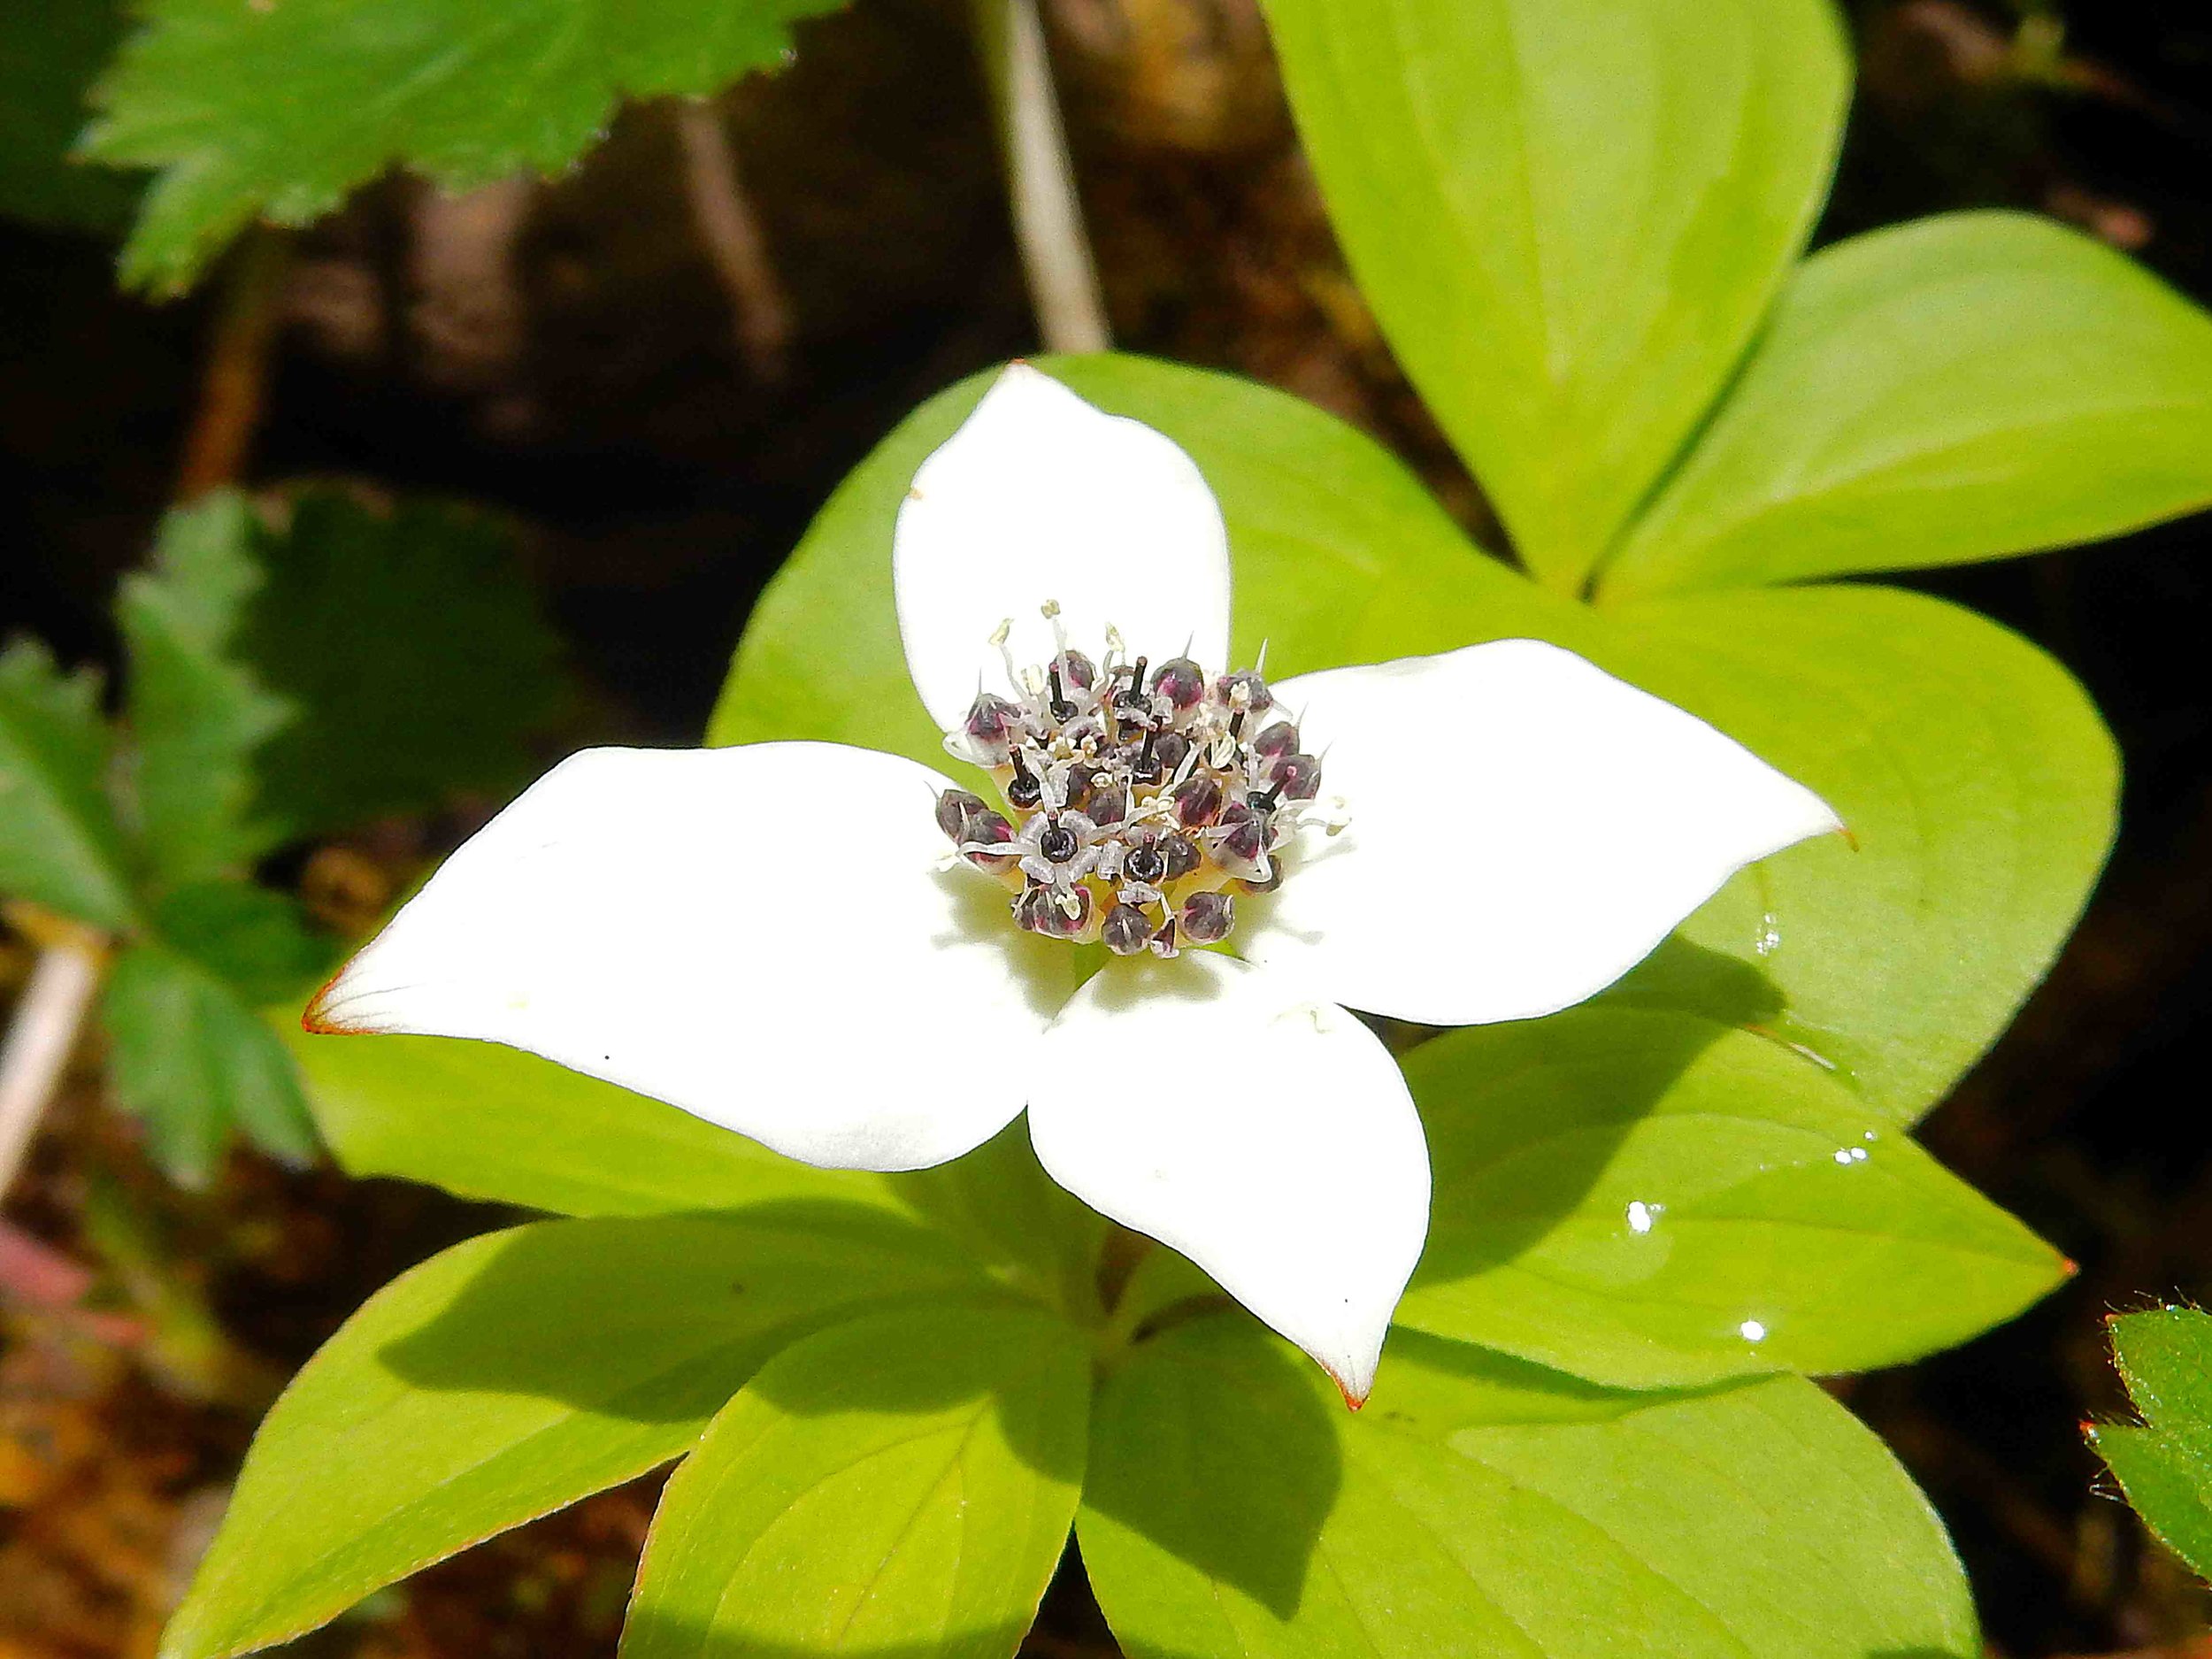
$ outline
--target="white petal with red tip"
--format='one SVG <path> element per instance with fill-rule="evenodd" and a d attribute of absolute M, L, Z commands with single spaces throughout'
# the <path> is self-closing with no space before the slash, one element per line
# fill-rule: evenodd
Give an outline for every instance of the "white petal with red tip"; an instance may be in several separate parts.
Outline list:
<path fill-rule="evenodd" d="M 1324 763 L 1323 794 L 1344 797 L 1350 826 L 1332 840 L 1310 829 L 1279 893 L 1248 907 L 1234 944 L 1246 958 L 1294 972 L 1317 993 L 1376 1013 L 1435 1025 L 1479 1024 L 1540 1016 L 1585 1000 L 1625 972 L 1742 866 L 1840 825 L 1827 803 L 1704 722 L 1549 644 L 1518 639 L 1373 666 L 1325 671 L 1287 680 L 1273 688 Z"/>
<path fill-rule="evenodd" d="M 1376 1037 L 1341 1008 L 1306 1000 L 1271 975 L 1217 953 L 1200 951 L 1170 962 L 1113 962 L 1077 993 L 1048 1033 L 1028 1125 L 1038 1156 L 1053 1178 L 1100 1211 L 1190 1256 L 1249 1310 L 1320 1362 L 1355 1405 L 1369 1392 L 1389 1319 L 1425 1242 L 1431 1181 L 1424 1133 L 1398 1066 Z"/>
<path fill-rule="evenodd" d="M 1000 654 L 989 641 L 1002 622 L 1011 621 L 1010 648 L 1017 667 L 1044 666 L 1055 653 L 1054 635 L 1040 608 L 1056 602 L 1070 645 L 1098 660 L 1109 624 L 1118 627 L 1131 649 L 1157 662 L 1188 649 L 1211 672 L 1226 667 L 1231 580 L 1225 531 L 1214 497 L 1193 460 L 1167 436 L 1135 420 L 1105 414 L 1041 372 L 1018 362 L 1004 371 L 961 428 L 922 465 L 897 518 L 894 549 L 895 598 L 909 667 L 923 702 L 941 728 L 958 726 L 979 689 L 1010 693 Z"/>
<path fill-rule="evenodd" d="M 695 750 L 593 749 L 565 761 L 465 843 L 324 992 L 308 1013 L 311 1029 L 476 1038 L 509 1044 L 649 1094 L 817 1165 L 892 1170 L 930 1166 L 979 1145 L 1018 1113 L 1029 1076 L 1028 1052 L 1071 986 L 1067 949 L 1015 932 L 1002 890 L 971 870 L 937 868 L 947 846 L 933 821 L 932 796 L 945 782 L 910 760 L 819 742 Z"/>

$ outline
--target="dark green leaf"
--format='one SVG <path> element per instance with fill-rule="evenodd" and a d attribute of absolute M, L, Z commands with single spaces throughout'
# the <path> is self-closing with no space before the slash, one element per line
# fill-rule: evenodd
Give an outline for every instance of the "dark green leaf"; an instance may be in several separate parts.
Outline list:
<path fill-rule="evenodd" d="M 1755 354 L 1689 457 L 1601 573 L 1601 595 L 1609 597 L 1965 562 L 2103 538 L 2212 503 L 2212 318 L 2102 243 L 2047 221 L 2010 213 L 1947 215 L 1855 238 L 1809 259 L 1784 295 Z"/>
<path fill-rule="evenodd" d="M 235 655 L 236 636 L 247 602 L 262 581 L 257 544 L 262 533 L 243 497 L 224 490 L 169 514 L 160 528 L 151 570 L 126 579 L 116 607 L 128 650 L 127 718 L 133 740 L 134 793 L 147 864 L 158 884 L 173 887 L 242 873 L 275 840 L 272 826 L 253 818 L 253 753 L 291 717 L 288 704 L 269 694 Z"/>
<path fill-rule="evenodd" d="M 154 929 L 163 941 L 227 982 L 246 1003 L 257 1007 L 273 999 L 303 994 L 328 967 L 333 953 L 330 942 L 309 930 L 296 902 L 285 894 L 244 882 L 219 882 L 179 889 L 161 901 L 155 911 Z"/>
<path fill-rule="evenodd" d="M 318 1625 L 375 1589 L 472 1543 L 682 1455 L 726 1400 L 772 1353 L 847 1311 L 978 1282 L 965 1262 L 936 1248 L 926 1233 L 845 1205 L 807 1203 L 749 1218 L 670 1217 L 545 1223 L 471 1240 L 416 1269 L 376 1295 L 302 1371 L 265 1420 L 247 1460 L 221 1532 L 161 1645 L 163 1659 L 211 1659 L 269 1645 Z"/>
<path fill-rule="evenodd" d="M 267 578 L 243 619 L 237 651 L 266 685 L 295 705 L 298 717 L 256 756 L 264 809 L 296 836 L 354 826 L 380 815 L 435 808 L 463 788 L 502 793 L 522 782 L 530 761 L 522 742 L 546 718 L 558 692 L 555 641 L 517 560 L 512 534 L 495 518 L 454 504 L 411 499 L 379 512 L 335 490 L 311 489 L 291 502 L 288 527 L 262 544 Z"/>
<path fill-rule="evenodd" d="M 105 790 L 111 757 L 111 737 L 99 707 L 99 680 L 89 672 L 63 677 L 42 644 L 19 640 L 0 651 L 0 895 L 30 901 L 81 921 L 119 931 L 131 924 L 134 912 L 123 835 Z"/>
<path fill-rule="evenodd" d="M 1786 1370 L 1831 1373 L 1894 1364 L 1961 1341 L 2014 1314 L 2063 1279 L 2064 1263 L 2017 1222 L 1944 1171 L 1884 1118 L 1803 1057 L 1770 1041 L 1688 1016 L 1594 1005 L 1539 1021 L 1456 1032 L 1413 1049 L 1404 1066 L 1428 1130 L 1435 1189 L 1428 1248 L 1397 1317 L 1404 1325 L 1486 1345 L 1606 1383 L 1647 1388 Z"/>
<path fill-rule="evenodd" d="M 1067 1539 L 1081 1480 L 1090 1385 L 1088 1347 L 1072 1327 L 1035 1309 L 926 1303 L 831 1327 L 772 1358 L 722 1413 L 667 1486 L 649 1540 L 621 1648 L 625 1659 L 787 1659 L 795 1654 L 928 1655 L 933 1659 L 1008 1659 L 1022 1640 Z"/>
<path fill-rule="evenodd" d="M 2089 1431 L 2092 1442 L 2118 1478 L 2128 1497 L 2154 1533 L 2202 1576 L 2212 1577 L 2212 1316 L 2192 1309 L 2170 1307 L 2114 1317 L 2108 1322 L 2115 1359 L 2144 1426 L 2095 1425 Z"/>
<path fill-rule="evenodd" d="M 234 1125 L 270 1154 L 293 1162 L 311 1159 L 317 1145 L 296 1071 L 275 1033 L 224 979 L 164 945 L 146 943 L 127 949 L 112 964 L 102 1016 L 110 1041 L 110 1078 L 119 1103 L 144 1119 L 153 1155 L 175 1180 L 200 1185 L 211 1176 L 229 1130 Z"/>
<path fill-rule="evenodd" d="M 106 234 L 119 233 L 127 225 L 136 192 L 132 181 L 107 171 L 72 162 L 69 152 L 90 115 L 86 91 L 123 35 L 125 20 L 117 0 L 0 0 L 0 212 L 32 222 Z"/>
<path fill-rule="evenodd" d="M 1287 90 L 1340 241 L 1396 356 L 1493 500 L 1531 568 L 1555 587 L 1578 588 L 1717 393 L 1753 334 L 1809 231 L 1829 182 L 1849 84 L 1846 45 L 1828 0 L 1271 0 L 1266 8 Z"/>
<path fill-rule="evenodd" d="M 1468 1348 L 1399 1333 L 1386 1352 L 1377 1390 L 1359 1416 L 1346 1413 L 1317 1371 L 1238 1315 L 1186 1325 L 1144 1346 L 1101 1387 L 1078 1536 L 1101 1605 L 1131 1659 L 1290 1659 L 1349 1655 L 1393 1659 L 1476 1653 L 1537 1659 L 1663 1654 L 1673 1659 L 1964 1659 L 1979 1653 L 1969 1592 L 1938 1520 L 1878 1442 L 1810 1383 L 1776 1378 L 1701 1394 L 1611 1394 Z"/>
<path fill-rule="evenodd" d="M 1193 453 L 1222 503 L 1235 564 L 1238 654 L 1248 662 L 1265 639 L 1271 665 L 1286 673 L 1526 634 L 1559 643 L 1707 718 L 1832 802 L 1857 837 L 1800 846 L 1737 877 L 1624 991 L 1642 1001 L 1769 1027 L 1809 1048 L 1893 1121 L 1916 1118 L 1989 1044 L 2047 970 L 2100 870 L 2112 832 L 2117 758 L 2093 706 L 2067 672 L 2034 648 L 1981 618 L 1928 598 L 1875 588 L 1808 589 L 1702 595 L 1594 611 L 1546 593 L 1471 548 L 1411 479 L 1370 441 L 1311 407 L 1230 377 L 1109 356 L 1046 365 L 1097 404 L 1160 427 Z M 980 396 L 980 379 L 948 392 L 910 417 L 840 488 L 754 615 L 709 733 L 717 743 L 801 736 L 864 744 L 949 765 L 906 678 L 889 585 L 890 528 L 913 469 Z"/>
<path fill-rule="evenodd" d="M 164 291 L 185 287 L 230 236 L 257 216 L 285 226 L 304 224 L 336 207 L 348 192 L 395 165 L 415 166 L 451 188 L 479 185 L 527 169 L 550 173 L 567 167 L 602 134 L 620 98 L 711 94 L 749 71 L 774 66 L 788 48 L 790 21 L 834 10 L 841 0 L 741 0 L 704 7 L 691 0 L 289 0 L 262 6 L 237 0 L 146 0 L 143 24 L 96 95 L 104 113 L 87 138 L 90 154 L 112 164 L 161 169 L 124 257 L 127 280 Z"/>

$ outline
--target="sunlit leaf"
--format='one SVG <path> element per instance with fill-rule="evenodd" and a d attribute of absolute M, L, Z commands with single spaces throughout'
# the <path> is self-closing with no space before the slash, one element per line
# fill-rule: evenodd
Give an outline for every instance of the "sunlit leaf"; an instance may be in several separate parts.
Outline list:
<path fill-rule="evenodd" d="M 1102 1386 L 1078 1535 L 1094 1591 L 1131 1659 L 1277 1659 L 1356 1654 L 1383 1659 L 1477 1653 L 1538 1659 L 1664 1654 L 1671 1659 L 1969 1659 L 1980 1652 L 1967 1586 L 1938 1520 L 1880 1444 L 1811 1383 L 1777 1378 L 1693 1395 L 1610 1393 L 1473 1348 L 1399 1333 L 1386 1350 L 1377 1389 L 1361 1414 L 1348 1414 L 1311 1366 L 1238 1315 L 1180 1326 L 1142 1348 Z"/>
<path fill-rule="evenodd" d="M 2212 503 L 2212 318 L 2108 247 L 2050 222 L 2013 213 L 1950 214 L 1857 237 L 1809 259 L 1784 295 L 1749 364 L 1685 463 L 1601 574 L 1603 598 L 1950 564 L 2096 540 Z"/>
<path fill-rule="evenodd" d="M 1401 1324 L 1483 1344 L 1607 1383 L 1645 1388 L 1769 1371 L 1845 1372 L 1897 1363 L 1956 1343 L 2012 1315 L 2063 1279 L 2062 1260 L 2017 1222 L 1952 1176 L 1838 1082 L 1773 1041 L 1689 1016 L 1596 1005 L 1544 1020 L 1454 1033 L 1412 1050 L 1404 1064 L 1428 1131 L 1435 1187 L 1428 1248 L 1398 1315 Z"/>
<path fill-rule="evenodd" d="M 1082 1475 L 1090 1385 L 1090 1356 L 1078 1332 L 1035 1309 L 926 1304 L 840 1325 L 793 1346 L 769 1362 L 714 1422 L 666 1488 L 649 1539 L 622 1643 L 623 1659 L 734 1659 L 798 1654 L 929 1654 L 934 1659 L 1007 1659 L 1022 1640 L 1067 1539 Z"/>
<path fill-rule="evenodd" d="M 682 1455 L 726 1401 L 772 1353 L 847 1311 L 978 1282 L 968 1265 L 918 1230 L 846 1205 L 797 1203 L 778 1217 L 588 1220 L 541 1224 L 469 1240 L 412 1271 L 373 1297 L 303 1370 L 261 1425 L 220 1532 L 160 1647 L 165 1659 L 210 1659 L 270 1645 L 319 1624 L 377 1588 L 484 1538 Z"/>
<path fill-rule="evenodd" d="M 1266 13 L 1301 134 L 1355 275 L 1400 361 L 1493 500 L 1531 568 L 1557 587 L 1578 587 L 1716 394 L 1762 319 L 1826 194 L 1850 79 L 1839 19 L 1824 0 L 1268 0 Z"/>
<path fill-rule="evenodd" d="M 125 277 L 136 285 L 171 291 L 188 284 L 225 242 L 257 216 L 285 226 L 303 224 L 335 208 L 348 192 L 396 165 L 419 168 L 450 188 L 479 185 L 527 169 L 551 173 L 567 166 L 601 135 L 621 98 L 707 94 L 783 58 L 793 20 L 835 10 L 842 0 L 741 0 L 704 7 L 688 0 L 392 0 L 365 7 L 349 0 L 288 0 L 262 6 L 240 0 L 146 0 L 142 24 L 96 95 L 103 114 L 88 136 L 88 153 L 109 164 L 160 169 L 125 253 Z"/>

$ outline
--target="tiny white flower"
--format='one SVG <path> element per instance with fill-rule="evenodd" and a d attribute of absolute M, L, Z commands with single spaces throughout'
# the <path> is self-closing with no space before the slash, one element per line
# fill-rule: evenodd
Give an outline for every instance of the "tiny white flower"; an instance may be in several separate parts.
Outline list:
<path fill-rule="evenodd" d="M 471 1037 L 511 1044 L 664 1100 L 812 1164 L 895 1171 L 940 1164 L 981 1144 L 1023 1111 L 1043 1167 L 1099 1210 L 1188 1255 L 1253 1312 L 1317 1358 L 1356 1404 L 1371 1386 L 1387 1323 L 1425 1242 L 1431 1183 L 1423 1132 L 1397 1065 L 1348 1008 L 1437 1025 L 1530 1018 L 1578 1002 L 1617 979 L 1743 864 L 1839 825 L 1823 802 L 1702 722 L 1546 643 L 1518 640 L 1269 683 L 1229 669 L 1230 565 L 1220 513 L 1194 463 L 1167 438 L 1016 364 L 916 476 L 893 538 L 896 611 L 913 683 L 954 755 L 987 769 L 1003 807 L 904 757 L 814 741 L 698 750 L 591 749 L 561 764 L 460 849 L 309 1009 L 311 1029 Z M 1103 941 L 1114 956 L 1079 989 L 1072 941 Z"/>

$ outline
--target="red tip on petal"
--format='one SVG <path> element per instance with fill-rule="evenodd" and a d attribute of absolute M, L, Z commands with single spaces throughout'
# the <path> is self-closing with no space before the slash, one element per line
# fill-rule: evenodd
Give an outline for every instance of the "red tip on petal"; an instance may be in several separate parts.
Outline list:
<path fill-rule="evenodd" d="M 2062 1257 L 2062 1271 L 2068 1279 L 2075 1279 L 2081 1271 L 2078 1263 L 2071 1257 Z"/>
<path fill-rule="evenodd" d="M 1861 843 L 1853 830 L 1847 825 L 1839 824 L 1835 832 L 1843 839 L 1849 849 L 1855 853 L 1861 849 Z"/>
<path fill-rule="evenodd" d="M 347 1023 L 330 1015 L 327 1005 L 331 994 L 346 970 L 342 966 L 322 985 L 303 1010 L 300 1020 L 303 1030 L 311 1034 L 359 1034 L 365 1028 Z"/>
<path fill-rule="evenodd" d="M 1368 1392 L 1364 1391 L 1356 1394 L 1342 1377 L 1333 1368 L 1324 1364 L 1322 1368 L 1337 1387 L 1347 1409 L 1356 1413 L 1363 1408 L 1368 1397 Z"/>

